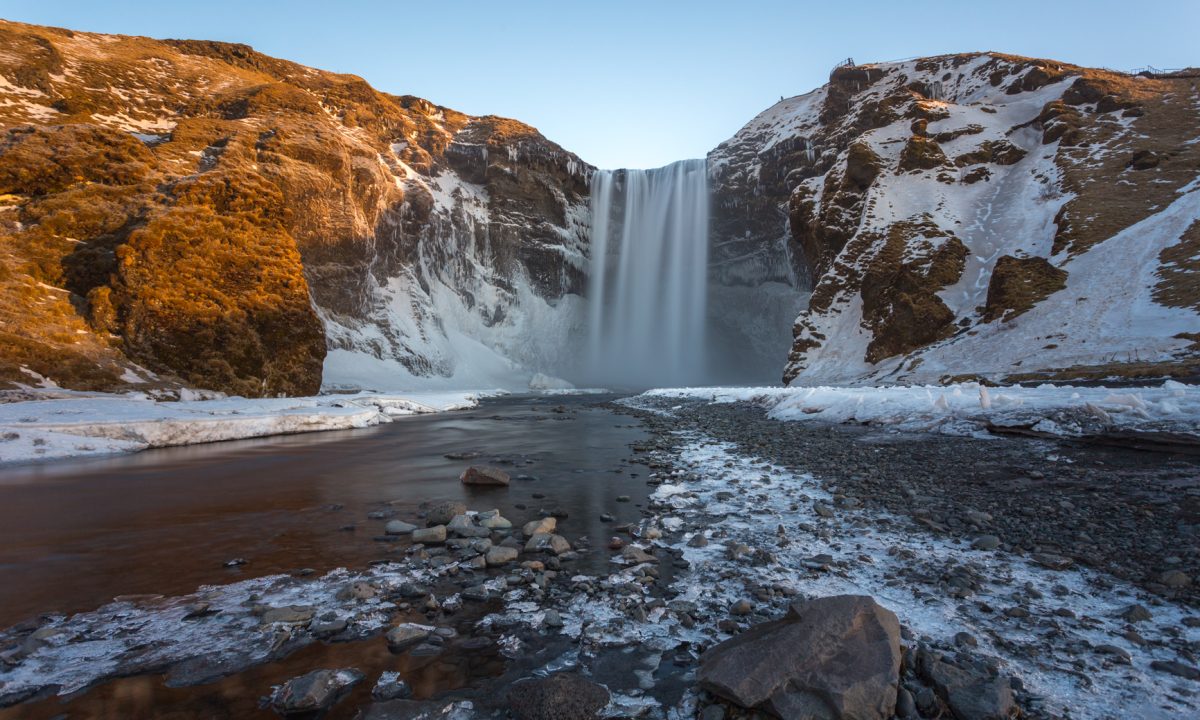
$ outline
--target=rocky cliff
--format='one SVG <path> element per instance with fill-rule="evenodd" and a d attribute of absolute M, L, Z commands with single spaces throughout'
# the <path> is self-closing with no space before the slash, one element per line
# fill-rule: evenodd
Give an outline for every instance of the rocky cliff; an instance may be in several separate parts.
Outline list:
<path fill-rule="evenodd" d="M 329 73 L 268 57 L 242 45 L 104 35 L 0 22 L 0 320 L 0 381 L 99 389 L 193 386 L 247 395 L 312 394 L 322 386 L 402 386 L 414 376 L 461 385 L 517 382 L 536 370 L 556 371 L 570 346 L 585 274 L 587 165 L 522 123 L 495 117 L 471 117 L 415 97 L 382 94 L 356 76 Z"/>
<path fill-rule="evenodd" d="M 825 87 L 770 107 L 710 155 L 718 211 L 714 229 L 743 255 L 757 251 L 769 272 L 786 272 L 788 258 L 812 286 L 812 297 L 797 319 L 784 379 L 792 383 L 939 381 L 966 375 L 1009 380 L 1122 376 L 1196 375 L 1200 360 L 1200 73 L 1145 77 L 989 53 L 945 56 L 894 63 L 837 67 Z"/>

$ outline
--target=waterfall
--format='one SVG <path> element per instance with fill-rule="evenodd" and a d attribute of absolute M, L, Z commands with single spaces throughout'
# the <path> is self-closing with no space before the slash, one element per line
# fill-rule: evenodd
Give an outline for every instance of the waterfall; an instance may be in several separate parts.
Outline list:
<path fill-rule="evenodd" d="M 596 171 L 591 180 L 591 258 L 587 364 L 586 372 L 592 382 L 625 387 L 676 386 L 701 383 L 705 377 L 705 330 L 707 279 L 709 203 L 706 160 L 680 161 L 659 169 Z"/>

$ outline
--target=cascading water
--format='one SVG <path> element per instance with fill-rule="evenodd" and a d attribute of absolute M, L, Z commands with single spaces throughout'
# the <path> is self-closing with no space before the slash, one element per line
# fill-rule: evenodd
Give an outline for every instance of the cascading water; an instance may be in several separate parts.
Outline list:
<path fill-rule="evenodd" d="M 709 203 L 706 160 L 685 160 L 653 170 L 596 171 L 591 179 L 591 254 L 589 328 L 587 373 L 592 382 L 625 387 L 674 386 L 702 383 L 706 375 L 705 353 Z"/>

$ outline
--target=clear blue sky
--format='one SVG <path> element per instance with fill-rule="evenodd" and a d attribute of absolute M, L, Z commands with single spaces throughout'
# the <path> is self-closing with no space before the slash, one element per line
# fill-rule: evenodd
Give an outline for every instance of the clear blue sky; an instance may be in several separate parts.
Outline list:
<path fill-rule="evenodd" d="M 0 17 L 99 32 L 246 42 L 263 52 L 321 68 L 363 76 L 377 88 L 397 94 L 414 94 L 468 113 L 506 115 L 535 125 L 548 137 L 600 167 L 653 167 L 678 159 L 701 156 L 783 95 L 801 94 L 825 82 L 831 65 L 848 56 L 860 62 L 974 50 L 996 50 L 1122 70 L 1140 66 L 1175 67 L 1200 64 L 1200 0 L 1146 1 L 1070 0 L 823 2 L 741 0 L 673 2 L 651 0 L 461 1 L 457 0 L 277 2 L 252 0 L 191 2 L 0 0 Z"/>

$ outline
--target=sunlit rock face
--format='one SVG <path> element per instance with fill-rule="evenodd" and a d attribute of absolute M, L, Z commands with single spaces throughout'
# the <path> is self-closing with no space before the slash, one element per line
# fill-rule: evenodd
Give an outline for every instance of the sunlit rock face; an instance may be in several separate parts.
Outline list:
<path fill-rule="evenodd" d="M 1200 224 L 1199 145 L 1200 107 L 1193 102 L 1198 72 L 1186 71 L 1165 77 L 1137 77 L 1040 60 L 988 53 L 944 56 L 886 64 L 836 67 L 827 86 L 770 107 L 709 156 L 714 195 L 714 267 L 730 267 L 754 278 L 793 279 L 813 293 L 796 318 L 783 378 L 793 384 L 945 381 L 965 377 L 1018 380 L 1195 375 L 1200 359 L 1194 265 Z"/>
<path fill-rule="evenodd" d="M 580 327 L 586 260 L 588 166 L 523 123 L 492 117 L 471 117 L 417 98 L 381 94 L 358 77 L 328 73 L 261 55 L 247 46 L 198 41 L 163 41 L 0 23 L 8 52 L 0 60 L 0 193 L 4 207 L 0 227 L 12 252 L 4 257 L 0 381 L 95 389 L 201 387 L 245 395 L 312 394 L 322 387 L 519 386 L 540 370 L 551 377 L 570 367 Z"/>

